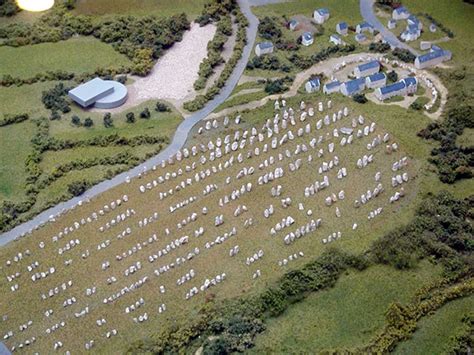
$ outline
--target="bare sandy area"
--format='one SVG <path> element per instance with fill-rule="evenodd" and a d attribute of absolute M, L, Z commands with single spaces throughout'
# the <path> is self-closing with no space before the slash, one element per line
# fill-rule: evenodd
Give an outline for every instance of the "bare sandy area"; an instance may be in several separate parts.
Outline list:
<path fill-rule="evenodd" d="M 92 109 L 96 112 L 106 111 L 116 113 L 132 108 L 143 102 L 154 99 L 158 99 L 165 100 L 170 102 L 179 109 L 184 101 L 194 98 L 196 94 L 193 88 L 193 84 L 198 77 L 198 72 L 200 63 L 207 55 L 207 44 L 213 37 L 216 31 L 216 26 L 211 24 L 201 27 L 197 23 L 192 23 L 190 30 L 185 33 L 181 42 L 175 43 L 157 62 L 149 75 L 142 77 L 132 76 L 133 83 L 127 86 L 128 92 L 128 98 L 125 104 L 117 108 L 110 110 L 106 110 Z"/>

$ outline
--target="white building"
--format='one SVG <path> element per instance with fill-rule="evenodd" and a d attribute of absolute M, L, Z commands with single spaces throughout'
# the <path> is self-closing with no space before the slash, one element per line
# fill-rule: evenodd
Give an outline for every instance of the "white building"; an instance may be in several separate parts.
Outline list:
<path fill-rule="evenodd" d="M 375 95 L 381 102 L 395 96 L 405 96 L 409 94 L 414 94 L 417 90 L 418 80 L 414 77 L 407 77 L 395 83 L 379 88 L 375 90 Z"/>
<path fill-rule="evenodd" d="M 339 35 L 343 35 L 344 36 L 348 34 L 348 24 L 345 22 L 341 22 L 336 25 L 336 31 Z"/>
<path fill-rule="evenodd" d="M 379 72 L 380 70 L 380 63 L 376 60 L 372 60 L 372 61 L 362 64 L 358 66 L 354 69 L 354 75 L 358 78 L 374 74 Z"/>
<path fill-rule="evenodd" d="M 342 40 L 338 35 L 334 34 L 332 36 L 331 34 L 329 41 L 335 45 L 343 45 L 343 41 Z"/>
<path fill-rule="evenodd" d="M 262 43 L 258 43 L 255 48 L 255 52 L 257 56 L 261 56 L 261 55 L 273 53 L 274 46 L 273 46 L 272 42 L 260 42 Z"/>
<path fill-rule="evenodd" d="M 306 46 L 310 46 L 314 42 L 314 38 L 312 34 L 309 32 L 304 32 L 302 36 L 302 45 Z"/>
<path fill-rule="evenodd" d="M 308 80 L 305 85 L 305 89 L 307 93 L 312 93 L 320 90 L 320 82 L 319 78 L 313 78 L 315 79 Z"/>
<path fill-rule="evenodd" d="M 323 91 L 325 94 L 329 94 L 333 93 L 338 92 L 340 91 L 340 87 L 341 83 L 337 80 L 327 83 L 323 86 Z"/>
<path fill-rule="evenodd" d="M 363 91 L 365 88 L 365 78 L 360 78 L 345 82 L 340 85 L 340 91 L 343 95 L 348 96 L 352 96 Z"/>
<path fill-rule="evenodd" d="M 317 24 L 322 24 L 329 19 L 330 14 L 328 9 L 326 8 L 322 8 L 315 10 L 313 16 L 314 19 Z"/>
<path fill-rule="evenodd" d="M 396 28 L 396 24 L 397 24 L 396 20 L 392 19 L 390 19 L 387 24 L 388 29 L 392 29 Z"/>
<path fill-rule="evenodd" d="M 407 19 L 410 15 L 410 14 L 407 9 L 403 6 L 401 6 L 393 10 L 392 14 L 392 18 L 395 20 L 403 20 Z"/>
<path fill-rule="evenodd" d="M 374 31 L 374 29 L 372 25 L 367 22 L 364 21 L 356 26 L 356 33 L 358 34 L 366 32 L 368 32 L 372 34 Z"/>
<path fill-rule="evenodd" d="M 422 30 L 418 29 L 416 25 L 409 25 L 405 31 L 403 31 L 400 37 L 401 37 L 401 39 L 407 42 L 414 41 L 418 39 L 421 35 L 421 31 Z"/>
<path fill-rule="evenodd" d="M 433 50 L 433 47 L 430 52 L 419 56 L 415 58 L 414 64 L 417 69 L 423 69 L 429 67 L 435 66 L 443 62 L 451 59 L 452 55 L 451 51 L 441 49 L 437 49 Z"/>
<path fill-rule="evenodd" d="M 385 74 L 386 73 L 380 72 L 377 73 L 366 77 L 365 82 L 366 87 L 369 88 L 373 89 L 381 87 L 386 85 L 386 80 L 387 78 Z"/>

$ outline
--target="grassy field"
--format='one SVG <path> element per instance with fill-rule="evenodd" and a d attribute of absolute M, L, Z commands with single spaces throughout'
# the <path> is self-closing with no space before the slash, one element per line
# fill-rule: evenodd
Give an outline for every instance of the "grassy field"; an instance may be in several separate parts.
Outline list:
<path fill-rule="evenodd" d="M 160 17 L 165 17 L 185 12 L 191 20 L 201 13 L 206 0 L 78 0 L 74 11 L 79 14 L 96 15 L 118 14 L 135 15 L 141 16 L 150 15 L 154 15 Z"/>
<path fill-rule="evenodd" d="M 256 347 L 250 351 L 256 354 L 267 353 L 319 353 L 325 350 L 353 348 L 364 344 L 381 329 L 385 322 L 384 314 L 390 303 L 395 302 L 407 303 L 416 291 L 422 287 L 437 279 L 439 272 L 438 268 L 425 261 L 416 270 L 406 271 L 400 271 L 387 266 L 378 265 L 361 272 L 353 271 L 342 277 L 333 288 L 312 294 L 303 301 L 294 305 L 282 315 L 269 321 L 267 330 L 257 338 Z"/>
<path fill-rule="evenodd" d="M 375 163 L 360 171 L 355 168 L 355 160 L 367 152 L 365 146 L 369 139 L 356 140 L 350 148 L 335 148 L 342 166 L 348 167 L 350 179 L 336 180 L 334 169 L 329 174 L 332 182 L 329 188 L 311 198 L 303 198 L 303 187 L 322 177 L 316 172 L 323 159 L 327 161 L 331 154 L 305 164 L 296 172 L 287 172 L 287 164 L 296 157 L 278 164 L 286 167 L 285 176 L 277 181 L 283 186 L 283 196 L 292 196 L 295 202 L 288 208 L 283 210 L 277 200 L 270 197 L 270 185 L 257 186 L 256 179 L 263 172 L 258 169 L 254 175 L 240 180 L 232 179 L 230 186 L 224 183 L 226 176 L 234 177 L 243 166 L 257 166 L 273 153 L 263 153 L 241 164 L 236 163 L 225 172 L 213 174 L 203 182 L 194 184 L 162 201 L 158 200 L 158 192 L 173 189 L 180 180 L 194 176 L 195 172 L 185 173 L 177 180 L 172 180 L 145 194 L 139 192 L 138 187 L 167 172 L 183 168 L 190 160 L 156 172 L 106 192 L 91 202 L 65 215 L 56 223 L 47 225 L 29 237 L 0 249 L 0 264 L 7 275 L 16 271 L 23 263 L 4 269 L 5 262 L 20 250 L 30 249 L 34 255 L 29 260 L 38 260 L 42 268 L 56 266 L 56 274 L 40 282 L 32 283 L 28 277 L 19 278 L 20 291 L 12 293 L 4 277 L 0 282 L 0 289 L 5 290 L 5 302 L 0 305 L 0 314 L 8 314 L 9 322 L 0 324 L 0 333 L 6 332 L 7 328 L 31 318 L 35 325 L 21 336 L 37 336 L 36 350 L 43 352 L 52 351 L 52 338 L 45 335 L 44 331 L 53 321 L 42 316 L 43 309 L 54 308 L 54 320 L 68 319 L 67 326 L 56 335 L 70 350 L 83 348 L 85 340 L 95 338 L 97 352 L 120 352 L 130 342 L 145 336 L 164 324 L 185 318 L 197 310 L 205 301 L 206 294 L 213 293 L 219 299 L 251 294 L 262 290 L 289 269 L 300 266 L 308 259 L 318 255 L 328 247 L 321 243 L 322 238 L 339 229 L 344 235 L 336 244 L 347 251 L 362 252 L 378 236 L 411 218 L 414 205 L 426 191 L 423 158 L 428 153 L 428 146 L 420 143 L 412 133 L 427 123 L 422 115 L 395 108 L 386 109 L 373 104 L 359 105 L 344 97 L 334 97 L 332 112 L 348 104 L 352 109 L 351 118 L 361 114 L 377 122 L 379 135 L 388 130 L 400 145 L 401 151 L 386 157 L 382 147 L 375 148 Z M 75 221 L 90 214 L 126 192 L 130 201 L 117 209 L 117 213 L 133 208 L 137 214 L 104 233 L 98 232 L 98 228 L 114 217 L 115 213 L 102 217 L 96 222 L 84 226 L 56 244 L 51 242 L 51 237 Z M 303 202 L 305 210 L 312 209 L 316 218 L 323 218 L 323 224 L 317 232 L 299 240 L 290 246 L 283 245 L 282 238 L 290 229 L 270 238 L 268 227 L 289 214 L 297 221 L 292 229 L 309 221 L 310 217 L 298 210 L 298 202 Z M 405 187 L 408 196 L 395 205 L 388 205 L 388 197 L 393 193 L 389 183 L 391 162 L 407 154 L 410 158 L 410 165 L 406 168 L 412 179 Z M 265 118 L 273 116 L 272 104 L 246 114 L 240 127 L 234 125 L 228 129 L 208 132 L 207 138 L 232 134 L 235 130 L 261 126 Z M 374 184 L 370 182 L 377 170 L 382 171 L 384 185 L 387 191 L 374 201 L 359 209 L 352 208 L 353 200 Z M 110 305 L 103 306 L 102 299 L 145 274 L 150 276 L 150 283 Z M 218 272 L 226 272 L 229 280 L 185 302 L 184 294 L 191 286 L 198 286 L 207 278 L 213 277 Z M 197 246 L 201 249 L 200 255 L 158 278 L 152 274 L 154 269 L 186 254 Z M 190 243 L 173 251 L 153 264 L 147 261 L 146 257 L 182 235 L 190 235 Z M 254 183 L 255 191 L 221 208 L 217 203 L 218 199 L 249 180 Z M 148 312 L 150 319 L 147 323 L 136 325 L 123 309 L 134 301 L 143 296 L 146 304 L 134 316 Z M 155 232 L 159 239 L 156 245 L 150 246 L 120 262 L 114 260 L 117 255 L 146 239 Z M 68 279 L 74 280 L 74 286 L 59 296 L 37 304 L 39 294 Z M 346 190 L 346 200 L 337 202 L 343 216 L 337 220 L 334 216 L 334 207 L 324 207 L 324 197 L 341 189 Z M 238 229 L 234 240 L 210 249 L 204 247 L 205 243 L 230 230 L 234 226 Z M 120 334 L 112 340 L 103 339 L 106 330 L 96 326 L 94 321 L 100 317 L 108 319 L 107 329 L 117 328 Z M 168 207 L 192 195 L 199 196 L 197 201 L 173 214 L 169 214 Z M 57 254 L 57 249 L 71 238 L 80 238 L 81 246 L 61 256 Z M 276 261 L 298 251 L 305 251 L 306 257 L 292 262 L 287 268 L 279 267 Z M 197 272 L 197 278 L 182 286 L 176 286 L 176 280 L 191 268 Z M 262 248 L 266 255 L 253 266 L 245 266 L 245 258 Z M 143 266 L 137 274 L 128 278 L 123 276 L 123 270 L 137 261 L 141 261 Z M 198 219 L 180 230 L 175 225 L 192 212 L 198 212 Z M 138 227 L 138 221 L 157 211 L 160 219 L 142 228 Z M 71 318 L 71 311 L 80 311 L 88 303 L 92 314 L 80 319 Z M 367 220 L 368 211 L 384 205 L 384 215 L 371 221 Z M 262 216 L 263 208 L 271 203 L 276 207 L 275 215 L 267 221 Z M 73 296 L 79 301 L 71 309 L 60 307 L 58 302 Z M 115 236 L 128 226 L 132 227 L 134 237 L 117 240 Z M 201 195 L 205 184 L 218 184 L 218 190 L 206 196 Z M 301 98 L 316 104 L 318 97 L 302 96 L 288 101 L 295 108 Z M 288 143 L 285 149 L 294 150 L 296 144 L 309 141 L 309 137 L 304 136 Z M 232 215 L 238 204 L 246 205 L 249 211 L 236 218 Z M 240 247 L 240 254 L 233 259 L 228 256 L 228 249 L 237 243 Z M 97 244 L 109 238 L 113 242 L 107 250 L 96 251 Z M 99 291 L 92 297 L 86 297 L 83 290 L 95 284 Z M 214 216 L 224 213 L 225 224 L 214 228 Z M 246 231 L 241 224 L 251 215 L 255 224 Z M 200 226 L 205 227 L 205 234 L 197 239 L 191 235 Z M 332 133 L 332 128 L 349 124 L 347 118 L 324 130 Z M 164 302 L 169 310 L 164 314 L 158 315 L 157 306 Z M 74 269 L 68 269 L 61 265 L 69 258 L 73 259 Z M 111 261 L 111 268 L 101 272 L 100 265 L 105 260 Z M 111 276 L 117 277 L 118 283 L 108 286 L 104 281 Z M 257 268 L 262 271 L 262 278 L 255 280 L 251 277 Z M 206 140 L 203 136 L 195 135 L 188 144 Z M 88 248 L 92 256 L 85 260 L 79 256 Z M 159 285 L 165 285 L 167 291 L 163 295 L 157 292 Z M 206 216 L 199 213 L 205 205 L 210 210 Z M 46 244 L 46 249 L 39 249 L 37 245 L 42 239 Z M 17 337 L 6 342 L 10 346 L 21 339 Z M 355 221 L 360 225 L 356 231 L 350 230 Z M 170 237 L 163 233 L 165 227 L 171 229 Z M 299 123 L 291 130 L 295 131 L 303 125 Z M 299 155 L 306 161 L 307 152 Z M 207 163 L 202 168 L 210 168 L 211 164 Z M 98 275 L 91 280 L 90 273 Z M 222 158 L 212 163 L 224 162 Z M 325 144 L 333 139 L 328 136 Z"/>
<path fill-rule="evenodd" d="M 93 37 L 79 37 L 55 43 L 47 43 L 18 47 L 17 48 L 4 46 L 0 47 L 0 58 L 2 58 L 2 64 L 0 67 L 0 77 L 7 74 L 14 76 L 12 77 L 28 78 L 47 71 L 64 71 L 76 73 L 89 72 L 93 72 L 99 67 L 107 68 L 131 64 L 130 60 L 123 55 L 117 52 L 110 46 Z"/>
<path fill-rule="evenodd" d="M 450 302 L 439 310 L 434 314 L 422 319 L 418 324 L 418 328 L 411 339 L 401 343 L 395 350 L 394 354 L 444 354 L 451 343 L 451 337 L 457 335 L 462 328 L 461 319 L 474 309 L 474 296 L 468 297 Z"/>

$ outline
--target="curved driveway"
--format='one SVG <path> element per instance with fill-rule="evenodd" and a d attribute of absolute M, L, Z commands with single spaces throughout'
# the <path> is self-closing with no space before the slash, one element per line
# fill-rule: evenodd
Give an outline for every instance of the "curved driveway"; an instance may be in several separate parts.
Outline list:
<path fill-rule="evenodd" d="M 376 30 L 380 32 L 385 40 L 393 47 L 401 48 L 406 49 L 416 56 L 418 56 L 420 53 L 405 43 L 401 41 L 389 30 L 378 20 L 374 12 L 374 4 L 375 0 L 360 0 L 360 10 L 361 14 L 365 21 L 371 24 Z"/>
<path fill-rule="evenodd" d="M 40 213 L 32 219 L 0 235 L 0 246 L 4 245 L 21 235 L 48 221 L 51 216 L 55 216 L 76 206 L 80 201 L 92 198 L 107 190 L 116 186 L 124 182 L 127 176 L 132 177 L 136 177 L 147 167 L 158 165 L 163 161 L 176 154 L 178 150 L 182 148 L 186 142 L 189 133 L 194 125 L 206 117 L 228 98 L 236 85 L 244 71 L 254 45 L 258 26 L 258 20 L 251 10 L 250 5 L 262 5 L 275 2 L 275 0 L 238 0 L 241 10 L 246 17 L 249 23 L 247 30 L 247 43 L 243 50 L 243 54 L 226 84 L 215 98 L 207 103 L 204 108 L 196 112 L 184 120 L 178 127 L 174 135 L 172 142 L 161 152 L 143 163 L 128 171 L 120 174 L 109 180 L 106 180 L 94 186 L 82 195 L 61 203 Z"/>

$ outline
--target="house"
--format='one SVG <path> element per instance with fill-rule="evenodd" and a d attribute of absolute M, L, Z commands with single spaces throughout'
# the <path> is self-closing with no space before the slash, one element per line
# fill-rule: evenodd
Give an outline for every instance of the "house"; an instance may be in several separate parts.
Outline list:
<path fill-rule="evenodd" d="M 401 36 L 400 36 L 402 40 L 407 41 L 405 42 L 414 41 L 416 40 L 420 37 L 421 33 L 421 32 L 416 25 L 408 25 L 406 30 L 402 32 Z"/>
<path fill-rule="evenodd" d="M 352 96 L 358 93 L 359 93 L 365 89 L 365 78 L 359 78 L 346 82 L 342 83 L 340 87 L 340 92 L 344 95 L 348 96 Z"/>
<path fill-rule="evenodd" d="M 387 24 L 388 29 L 392 29 L 396 28 L 397 21 L 393 19 L 390 19 Z"/>
<path fill-rule="evenodd" d="M 375 91 L 375 96 L 381 101 L 383 101 L 390 98 L 394 96 L 405 96 L 406 94 L 406 86 L 404 82 L 400 81 L 383 87 L 377 88 Z"/>
<path fill-rule="evenodd" d="M 440 49 L 435 49 L 435 46 L 431 46 L 433 47 L 429 53 L 423 54 L 417 57 L 414 62 L 415 68 L 419 69 L 423 69 L 429 67 L 435 66 L 443 62 L 451 59 L 452 54 L 449 50 L 444 50 L 436 46 L 436 48 Z"/>
<path fill-rule="evenodd" d="M 407 20 L 407 22 L 408 26 L 413 25 L 411 26 L 416 26 L 420 31 L 423 27 L 423 25 L 421 21 L 414 15 L 410 15 Z"/>
<path fill-rule="evenodd" d="M 418 81 L 416 77 L 407 77 L 401 80 L 405 85 L 406 89 L 406 94 L 415 94 L 417 90 Z"/>
<path fill-rule="evenodd" d="M 372 25 L 365 21 L 356 26 L 356 33 L 360 34 L 361 33 L 366 32 L 373 33 L 374 31 L 374 29 Z"/>
<path fill-rule="evenodd" d="M 386 80 L 387 78 L 384 72 L 378 72 L 365 78 L 365 83 L 367 88 L 375 89 L 386 85 Z"/>
<path fill-rule="evenodd" d="M 111 109 L 122 105 L 126 100 L 128 95 L 128 91 L 124 84 L 111 80 L 103 80 L 100 78 L 95 78 L 72 89 L 68 91 L 68 96 L 79 105 L 84 108 L 92 106 L 103 109 Z"/>
<path fill-rule="evenodd" d="M 336 25 L 336 32 L 340 35 L 344 35 L 344 36 L 348 34 L 348 24 L 345 22 L 341 22 Z"/>
<path fill-rule="evenodd" d="M 314 37 L 313 37 L 312 33 L 308 32 L 304 32 L 302 36 L 302 45 L 307 46 L 312 45 L 314 41 Z"/>
<path fill-rule="evenodd" d="M 371 75 L 379 72 L 380 70 L 380 63 L 376 60 L 374 60 L 369 62 L 361 64 L 354 69 L 354 75 L 358 78 L 365 76 Z"/>
<path fill-rule="evenodd" d="M 343 43 L 342 39 L 338 36 L 338 35 L 335 34 L 331 35 L 329 41 L 334 44 L 337 45 L 342 45 Z"/>
<path fill-rule="evenodd" d="M 320 90 L 320 82 L 319 78 L 315 78 L 307 81 L 305 85 L 305 89 L 307 93 L 312 93 Z"/>
<path fill-rule="evenodd" d="M 359 43 L 363 42 L 367 40 L 367 37 L 363 34 L 356 34 L 355 36 L 355 40 Z"/>
<path fill-rule="evenodd" d="M 314 19 L 317 24 L 322 24 L 327 20 L 329 19 L 330 14 L 328 9 L 326 8 L 321 8 L 316 10 L 315 9 L 313 16 Z"/>
<path fill-rule="evenodd" d="M 297 20 L 294 19 L 290 21 L 288 25 L 289 29 L 293 31 L 296 30 L 299 23 Z"/>
<path fill-rule="evenodd" d="M 272 42 L 261 42 L 256 45 L 255 52 L 257 56 L 261 56 L 265 54 L 268 54 L 273 53 L 274 47 Z"/>
<path fill-rule="evenodd" d="M 431 23 L 429 27 L 430 32 L 434 33 L 435 31 L 436 33 L 437 28 L 435 24 L 433 23 Z"/>
<path fill-rule="evenodd" d="M 341 83 L 337 80 L 327 83 L 323 86 L 323 91 L 325 94 L 329 94 L 340 91 L 340 87 Z"/>
<path fill-rule="evenodd" d="M 403 6 L 401 6 L 393 10 L 392 14 L 392 18 L 395 20 L 403 20 L 407 19 L 410 15 L 410 14 L 407 9 Z"/>
<path fill-rule="evenodd" d="M 430 43 L 432 42 L 426 41 L 421 41 L 420 44 L 420 49 L 423 50 L 428 50 L 430 49 L 432 44 Z"/>

